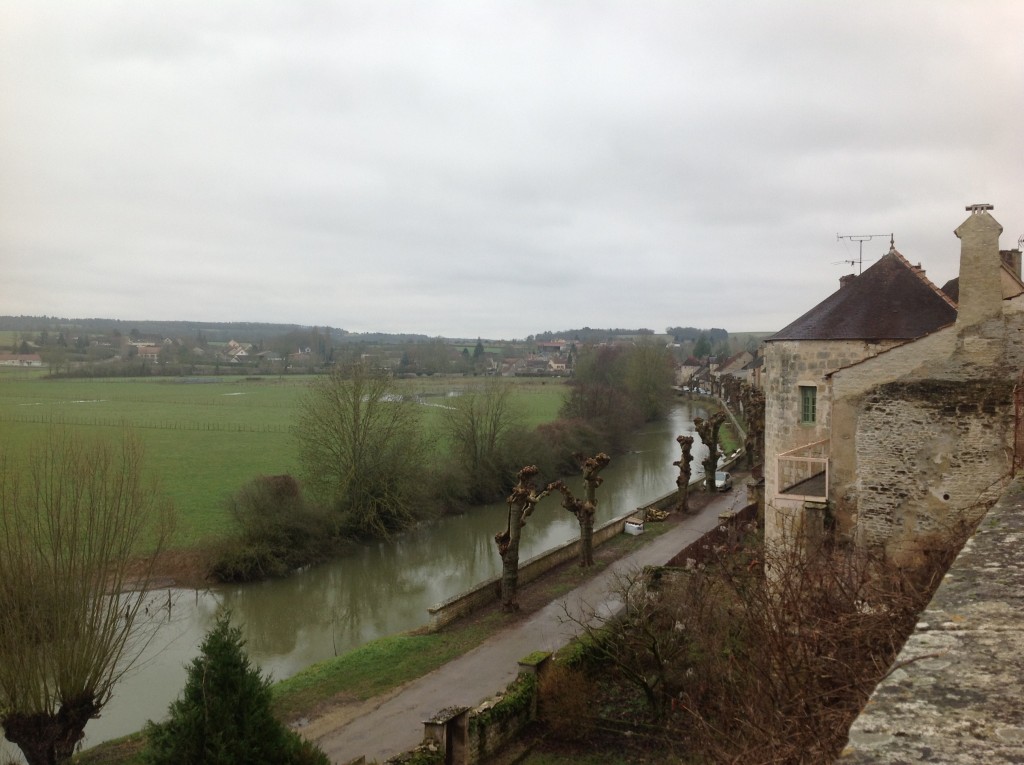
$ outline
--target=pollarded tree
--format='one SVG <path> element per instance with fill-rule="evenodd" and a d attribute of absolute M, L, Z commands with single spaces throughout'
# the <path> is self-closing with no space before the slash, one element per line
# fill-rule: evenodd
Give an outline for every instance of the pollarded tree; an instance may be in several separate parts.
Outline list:
<path fill-rule="evenodd" d="M 593 565 L 593 540 L 594 518 L 597 506 L 596 491 L 604 479 L 598 474 L 611 462 L 610 456 L 602 452 L 595 456 L 586 458 L 581 466 L 585 487 L 585 498 L 581 500 L 573 495 L 563 481 L 558 481 L 551 485 L 563 494 L 562 506 L 576 517 L 580 528 L 580 540 L 579 563 L 580 567 L 588 567 Z"/>
<path fill-rule="evenodd" d="M 679 461 L 674 461 L 673 465 L 679 468 L 679 474 L 676 480 L 679 499 L 677 505 L 680 512 L 685 512 L 689 510 L 688 503 L 688 489 L 692 474 L 691 464 L 693 459 L 692 453 L 693 437 L 681 435 L 676 439 L 681 449 L 681 457 Z"/>
<path fill-rule="evenodd" d="M 519 609 L 517 598 L 519 550 L 522 529 L 538 503 L 555 488 L 555 483 L 547 484 L 542 491 L 537 492 L 533 479 L 540 472 L 536 466 L 525 466 L 517 474 L 517 482 L 507 500 L 508 506 L 507 529 L 495 534 L 495 540 L 503 565 L 501 584 L 502 607 L 504 612 L 513 612 Z"/>
<path fill-rule="evenodd" d="M 725 412 L 717 411 L 707 420 L 700 417 L 694 417 L 694 428 L 709 451 L 702 463 L 705 473 L 705 485 L 708 492 L 715 492 L 715 477 L 719 456 L 718 438 L 720 429 L 726 418 Z"/>
<path fill-rule="evenodd" d="M 762 390 L 746 383 L 742 390 L 743 413 L 747 427 L 748 455 L 748 468 L 763 462 L 763 455 L 765 424 L 765 396 Z"/>
<path fill-rule="evenodd" d="M 7 739 L 20 747 L 29 765 L 52 765 L 69 761 L 88 721 L 97 716 L 111 697 L 115 685 L 142 652 L 153 625 L 142 618 L 156 560 L 170 534 L 170 508 L 143 477 L 141 443 L 130 433 L 125 433 L 118 444 L 100 439 L 87 440 L 62 430 L 50 430 L 44 440 L 29 447 L 19 460 L 7 449 L 0 456 L 0 634 L 0 721 Z M 140 564 L 139 555 L 150 555 Z"/>
<path fill-rule="evenodd" d="M 414 521 L 419 505 L 425 468 L 426 446 L 422 436 L 417 404 L 402 397 L 387 374 L 357 364 L 347 368 L 337 368 L 328 375 L 316 379 L 301 402 L 294 435 L 298 443 L 304 478 L 316 498 L 339 514 L 341 524 L 360 536 L 380 537 L 405 528 Z"/>
<path fill-rule="evenodd" d="M 146 728 L 147 744 L 145 759 L 148 765 L 176 765 L 183 763 L 210 765 L 301 765 L 327 765 L 328 760 L 324 753 L 272 716 L 270 680 L 251 664 L 245 650 L 240 629 L 231 625 L 229 614 L 221 614 L 200 648 L 200 654 L 189 666 L 186 684 L 181 696 L 170 704 L 168 720 L 159 724 L 149 723 Z"/>

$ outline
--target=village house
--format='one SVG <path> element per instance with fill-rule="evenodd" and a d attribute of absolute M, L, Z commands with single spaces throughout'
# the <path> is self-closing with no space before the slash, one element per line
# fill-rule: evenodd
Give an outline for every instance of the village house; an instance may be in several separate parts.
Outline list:
<path fill-rule="evenodd" d="M 720 377 L 727 374 L 737 377 L 743 377 L 745 367 L 754 359 L 753 354 L 747 351 L 742 351 L 724 360 L 716 371 L 716 375 Z"/>
<path fill-rule="evenodd" d="M 547 371 L 552 374 L 557 375 L 564 375 L 568 373 L 568 359 L 560 353 L 549 357 L 548 360 Z"/>
<path fill-rule="evenodd" d="M 542 354 L 560 354 L 566 351 L 569 347 L 568 340 L 560 339 L 549 341 L 539 341 L 537 344 L 537 353 Z"/>
<path fill-rule="evenodd" d="M 999 251 L 1000 227 L 987 205 L 975 205 L 955 234 L 962 241 L 958 282 L 946 287 L 958 300 L 931 282 L 919 265 L 910 264 L 891 242 L 890 251 L 860 276 L 844 276 L 839 290 L 765 342 L 766 433 L 765 458 L 766 537 L 775 541 L 791 535 L 815 536 L 830 528 L 841 538 L 866 546 L 884 548 L 891 558 L 912 560 L 924 535 L 941 531 L 960 519 L 974 520 L 997 495 L 1020 458 L 1014 393 L 1024 364 L 1024 285 L 1020 278 L 1020 251 Z"/>
<path fill-rule="evenodd" d="M 690 356 L 676 367 L 675 381 L 677 386 L 682 387 L 689 387 L 691 382 L 702 368 L 702 362 L 694 357 Z"/>
<path fill-rule="evenodd" d="M 158 361 L 162 346 L 148 344 L 146 345 L 135 345 L 140 360 L 156 362 Z"/>
<path fill-rule="evenodd" d="M 43 367 L 43 362 L 41 356 L 36 353 L 0 353 L 0 366 L 37 367 Z"/>

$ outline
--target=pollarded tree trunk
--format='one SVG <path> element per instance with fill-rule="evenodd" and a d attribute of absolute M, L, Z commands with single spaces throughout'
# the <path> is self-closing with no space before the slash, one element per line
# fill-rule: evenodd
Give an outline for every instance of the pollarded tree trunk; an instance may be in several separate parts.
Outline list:
<path fill-rule="evenodd" d="M 719 430 L 726 417 L 725 412 L 717 411 L 708 420 L 698 417 L 694 418 L 694 426 L 703 443 L 708 447 L 709 451 L 708 455 L 703 462 L 705 473 L 705 483 L 706 491 L 715 492 L 715 475 L 719 457 L 718 440 Z"/>
<path fill-rule="evenodd" d="M 676 439 L 681 448 L 681 459 L 672 463 L 679 468 L 679 475 L 676 480 L 677 485 L 678 499 L 677 507 L 680 512 L 688 512 L 688 489 L 692 474 L 691 464 L 693 459 L 692 452 L 693 437 L 680 435 Z"/>
<path fill-rule="evenodd" d="M 57 765 L 70 761 L 77 744 L 83 737 L 85 728 L 90 719 L 97 716 L 102 706 L 89 697 L 76 701 L 71 701 L 60 706 L 56 713 L 42 712 L 31 714 L 11 712 L 0 718 L 6 739 L 19 746 L 28 765 Z"/>
<path fill-rule="evenodd" d="M 765 424 L 765 397 L 763 391 L 750 384 L 744 383 L 741 390 L 741 399 L 743 407 L 743 412 L 747 427 L 747 437 L 746 442 L 748 467 L 752 470 L 763 461 L 763 443 Z"/>
<path fill-rule="evenodd" d="M 580 529 L 580 544 L 579 563 L 580 567 L 588 567 L 593 565 L 593 537 L 594 519 L 597 504 L 596 491 L 603 481 L 599 474 L 610 462 L 610 456 L 603 452 L 588 458 L 582 463 L 582 470 L 585 486 L 585 497 L 582 501 L 575 497 L 561 480 L 551 484 L 551 488 L 558 488 L 563 495 L 562 506 L 576 516 Z"/>
<path fill-rule="evenodd" d="M 765 397 L 763 391 L 755 388 L 751 392 L 748 401 L 748 411 L 746 415 L 749 430 L 752 434 L 753 450 L 755 454 L 754 464 L 763 464 L 764 458 L 765 407 Z"/>
<path fill-rule="evenodd" d="M 517 473 L 517 482 L 507 500 L 509 508 L 507 529 L 496 534 L 495 540 L 503 565 L 501 584 L 502 610 L 506 612 L 513 612 L 519 609 L 517 598 L 519 547 L 522 528 L 538 503 L 555 488 L 555 484 L 549 484 L 538 494 L 532 479 L 540 472 L 536 466 L 526 466 Z"/>

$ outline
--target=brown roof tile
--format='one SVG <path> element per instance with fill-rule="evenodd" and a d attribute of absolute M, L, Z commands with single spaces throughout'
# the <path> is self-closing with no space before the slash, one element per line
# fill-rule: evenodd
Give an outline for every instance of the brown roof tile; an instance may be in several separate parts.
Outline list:
<path fill-rule="evenodd" d="M 956 321 L 955 303 L 924 276 L 920 268 L 912 265 L 894 248 L 860 275 L 767 340 L 910 340 L 927 334 Z"/>

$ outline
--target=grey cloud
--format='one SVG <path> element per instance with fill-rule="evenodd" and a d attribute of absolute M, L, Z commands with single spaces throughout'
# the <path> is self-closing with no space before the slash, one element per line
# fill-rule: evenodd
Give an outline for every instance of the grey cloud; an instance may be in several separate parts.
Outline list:
<path fill-rule="evenodd" d="M 0 107 L 0 247 L 14 312 L 172 318 L 182 306 L 197 306 L 192 318 L 291 321 L 365 329 L 500 337 L 580 324 L 664 326 L 683 323 L 752 330 L 779 327 L 832 291 L 851 249 L 836 234 L 895 230 L 897 246 L 941 281 L 955 273 L 958 244 L 951 234 L 969 201 L 992 201 L 1009 247 L 1024 230 L 1020 125 L 1024 87 L 1017 36 L 1024 10 L 1015 2 L 801 3 L 582 3 L 502 2 L 126 3 L 81 6 L 14 0 L 0 38 Z M 131 285 L 147 278 L 169 287 L 138 299 Z M 875 259 L 889 243 L 873 241 L 864 250 Z"/>

